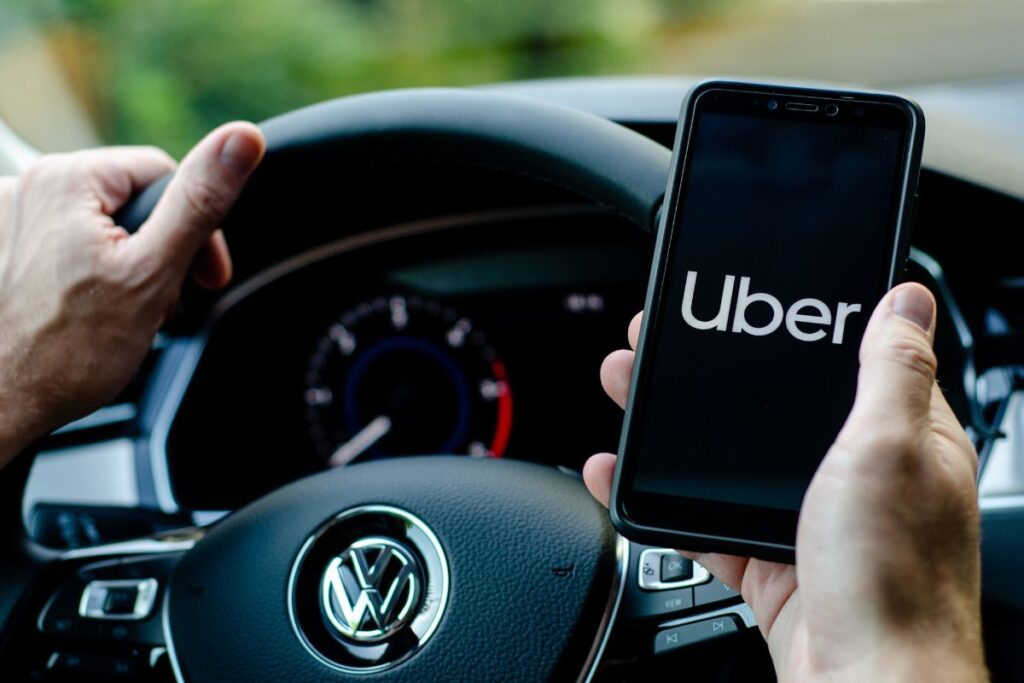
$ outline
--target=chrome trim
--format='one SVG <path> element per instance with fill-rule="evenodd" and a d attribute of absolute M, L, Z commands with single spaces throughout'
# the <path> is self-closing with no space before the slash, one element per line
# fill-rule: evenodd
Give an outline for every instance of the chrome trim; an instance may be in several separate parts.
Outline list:
<path fill-rule="evenodd" d="M 321 610 L 327 624 L 343 636 L 360 642 L 377 643 L 390 637 L 403 628 L 415 615 L 421 595 L 420 577 L 423 571 L 413 553 L 396 540 L 380 535 L 357 540 L 342 552 L 331 559 L 321 578 Z M 394 557 L 402 566 L 388 587 L 381 585 L 384 569 L 380 568 L 390 562 Z M 347 562 L 356 580 L 358 592 L 354 600 L 342 577 L 342 569 Z M 391 600 L 397 600 L 407 591 L 406 600 L 392 620 L 385 622 L 384 618 L 391 610 Z M 380 553 L 372 564 L 367 559 L 367 553 L 374 551 Z M 368 612 L 374 626 L 362 628 Z M 379 606 L 372 599 L 375 595 L 383 599 Z M 335 608 L 336 602 L 342 606 L 340 615 Z"/>
<path fill-rule="evenodd" d="M 1024 509 L 1024 495 L 995 495 L 991 496 L 981 496 L 979 499 L 979 508 L 983 513 L 989 511 L 1012 510 L 1019 510 Z"/>
<path fill-rule="evenodd" d="M 151 474 L 153 481 L 157 503 L 162 511 L 169 514 L 177 513 L 180 508 L 174 496 L 166 453 L 166 445 L 172 424 L 189 385 L 206 343 L 206 330 L 201 336 L 179 342 L 184 345 L 181 357 L 177 361 L 170 384 L 161 398 L 150 433 L 149 453 Z M 163 361 L 168 363 L 169 357 L 165 354 Z"/>
<path fill-rule="evenodd" d="M 94 580 L 87 584 L 80 599 L 78 612 L 80 617 L 101 620 L 112 620 L 135 621 L 145 619 L 151 614 L 156 598 L 159 586 L 155 578 L 141 579 L 109 580 Z M 105 609 L 105 602 L 111 589 L 134 588 L 136 592 L 136 597 L 132 612 L 128 614 L 108 614 Z"/>
<path fill-rule="evenodd" d="M 661 582 L 660 577 L 661 558 L 668 555 L 683 556 L 673 549 L 663 548 L 648 548 L 641 553 L 638 562 L 637 581 L 639 588 L 646 591 L 667 590 L 699 585 L 710 581 L 711 576 L 707 569 L 693 561 L 693 574 L 691 578 L 673 582 Z M 657 564 L 658 579 L 648 579 L 641 570 L 646 558 L 653 555 L 658 557 Z"/>
<path fill-rule="evenodd" d="M 400 508 L 387 505 L 364 505 L 348 509 L 332 517 L 324 523 L 304 542 L 292 564 L 287 585 L 287 611 L 292 630 L 302 647 L 316 660 L 332 670 L 357 675 L 378 673 L 392 668 L 408 660 L 433 636 L 445 613 L 450 592 L 450 570 L 447 556 L 437 536 L 420 518 Z M 338 523 L 357 516 L 370 514 L 389 515 L 403 520 L 423 534 L 437 558 L 423 558 L 429 566 L 431 559 L 436 559 L 440 571 L 437 606 L 428 626 L 422 634 L 415 634 L 418 639 L 417 647 L 396 660 L 366 667 L 347 666 L 331 660 L 320 653 L 309 643 L 298 622 L 294 603 L 296 583 L 301 565 L 309 550 L 320 537 Z M 433 579 L 428 572 L 428 568 L 424 568 L 426 583 L 422 591 L 425 596 L 432 596 Z M 421 609 L 416 619 L 429 611 Z M 430 602 L 424 601 L 424 608 Z"/>
<path fill-rule="evenodd" d="M 155 554 L 164 554 L 191 550 L 202 535 L 199 530 L 195 530 L 195 535 L 190 537 L 178 536 L 169 537 L 165 540 L 154 538 L 141 539 L 66 551 L 59 556 L 59 560 L 66 561 L 84 559 L 100 558 L 110 556 Z"/>
<path fill-rule="evenodd" d="M 170 589 L 170 583 L 165 591 L 161 606 L 161 630 L 162 630 L 169 660 L 174 678 L 177 683 L 186 683 L 185 679 L 179 664 L 170 626 L 169 617 Z"/>
<path fill-rule="evenodd" d="M 658 624 L 658 630 L 687 624 L 721 616 L 734 616 L 740 619 L 744 626 L 748 628 L 756 627 L 757 623 L 752 610 L 746 603 L 741 602 L 736 604 L 705 612 Z"/>
<path fill-rule="evenodd" d="M 1017 390 L 1010 395 L 997 428 L 1004 436 L 993 443 L 989 452 L 984 469 L 979 477 L 979 505 L 981 510 L 1004 510 L 1024 508 L 1024 444 L 1021 440 L 1024 436 L 1024 391 Z"/>
<path fill-rule="evenodd" d="M 129 423 L 134 420 L 138 413 L 137 406 L 132 403 L 119 403 L 105 406 L 81 418 L 59 428 L 51 434 L 58 435 L 91 429 Z"/>
<path fill-rule="evenodd" d="M 618 535 L 616 546 L 616 577 L 606 609 L 599 626 L 594 645 L 589 654 L 579 677 L 576 683 L 591 683 L 599 668 L 606 648 L 615 624 L 621 602 L 627 586 L 627 581 L 630 551 L 630 543 L 623 537 Z"/>
<path fill-rule="evenodd" d="M 397 224 L 342 238 L 288 258 L 254 275 L 230 291 L 214 306 L 197 337 L 181 342 L 188 345 L 173 371 L 173 378 L 167 392 L 160 398 L 149 440 L 149 456 L 158 505 L 162 511 L 171 514 L 180 511 L 171 485 L 166 448 L 170 430 L 212 330 L 217 320 L 238 303 L 275 281 L 311 264 L 345 253 L 387 242 L 428 233 L 521 220 L 607 214 L 607 210 L 587 204 L 559 204 L 458 214 Z"/>

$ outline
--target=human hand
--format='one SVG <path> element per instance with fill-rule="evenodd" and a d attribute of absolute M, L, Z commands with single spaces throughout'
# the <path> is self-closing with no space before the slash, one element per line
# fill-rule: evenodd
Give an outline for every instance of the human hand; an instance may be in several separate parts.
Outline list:
<path fill-rule="evenodd" d="M 877 306 L 862 340 L 856 401 L 847 420 L 812 481 L 803 502 L 799 522 L 795 566 L 727 555 L 683 552 L 728 585 L 739 589 L 755 614 L 770 651 L 780 681 L 987 681 L 980 630 L 979 514 L 976 489 L 977 455 L 935 381 L 936 359 L 932 349 L 936 302 L 922 285 L 906 284 L 892 290 Z M 600 370 L 605 391 L 621 406 L 625 405 L 635 352 L 624 350 L 609 354 Z M 583 476 L 592 494 L 607 506 L 616 456 L 598 453 L 587 462 Z M 629 326 L 629 343 L 635 350 L 640 326 L 640 314 Z"/>
<path fill-rule="evenodd" d="M 175 168 L 174 161 L 159 149 L 144 147 L 109 148 L 42 157 L 19 176 L 0 178 L 0 466 L 42 435 L 107 403 L 127 384 L 147 354 L 154 335 L 174 306 L 187 273 L 206 287 L 222 287 L 231 277 L 231 263 L 223 235 L 216 229 L 262 157 L 265 145 L 261 131 L 250 123 L 232 123 L 213 131 L 187 155 L 147 222 L 131 237 L 110 218 L 132 195 Z"/>

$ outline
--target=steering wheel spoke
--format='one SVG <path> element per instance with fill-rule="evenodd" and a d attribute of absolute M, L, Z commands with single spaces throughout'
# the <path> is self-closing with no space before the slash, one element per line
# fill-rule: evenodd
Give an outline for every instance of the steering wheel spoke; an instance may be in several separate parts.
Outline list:
<path fill-rule="evenodd" d="M 190 530 L 183 533 L 70 551 L 60 554 L 42 569 L 24 598 L 18 619 L 10 629 L 8 652 L 16 652 L 16 679 L 87 681 L 95 680 L 166 681 L 173 677 L 163 623 L 164 605 L 170 578 L 178 562 L 202 534 L 201 530 Z"/>
<path fill-rule="evenodd" d="M 688 647 L 735 636 L 757 625 L 753 613 L 737 592 L 711 576 L 706 569 L 668 548 L 659 548 L 630 543 L 630 558 L 615 635 L 615 643 L 642 657 L 660 656 L 680 652 Z"/>

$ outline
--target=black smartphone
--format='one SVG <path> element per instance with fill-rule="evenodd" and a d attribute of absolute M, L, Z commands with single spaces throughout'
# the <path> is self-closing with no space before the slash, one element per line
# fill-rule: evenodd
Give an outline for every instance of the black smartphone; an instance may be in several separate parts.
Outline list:
<path fill-rule="evenodd" d="M 640 334 L 611 499 L 612 522 L 623 535 L 640 542 L 700 551 L 719 551 L 793 562 L 799 508 L 810 480 L 846 418 L 854 398 L 860 340 L 874 306 L 905 272 L 924 132 L 923 114 L 911 100 L 887 94 L 716 81 L 695 86 L 683 105 Z"/>

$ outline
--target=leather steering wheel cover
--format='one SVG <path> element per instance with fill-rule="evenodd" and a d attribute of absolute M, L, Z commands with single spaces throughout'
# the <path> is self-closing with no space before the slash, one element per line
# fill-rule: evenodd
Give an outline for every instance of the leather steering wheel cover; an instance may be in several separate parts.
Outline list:
<path fill-rule="evenodd" d="M 575 679 L 581 670 L 615 580 L 615 535 L 604 509 L 591 498 L 578 478 L 532 463 L 449 456 L 420 457 L 376 461 L 319 474 L 289 485 L 240 510 L 217 526 L 182 559 L 169 586 L 167 619 L 176 659 L 184 680 L 198 683 L 260 680 L 269 683 L 292 681 L 507 681 L 512 683 Z M 427 524 L 439 539 L 449 560 L 450 586 L 448 605 L 435 634 L 418 653 L 394 668 L 374 674 L 355 674 L 330 668 L 304 650 L 288 619 L 287 593 L 292 565 L 310 533 L 339 512 L 366 505 L 388 505 L 410 512 Z"/>
<path fill-rule="evenodd" d="M 355 169 L 361 163 L 391 159 L 432 158 L 470 164 L 525 175 L 567 189 L 617 211 L 644 230 L 653 231 L 665 189 L 671 155 L 668 149 L 644 136 L 598 116 L 570 108 L 524 97 L 458 89 L 407 89 L 347 97 L 300 109 L 268 120 L 261 125 L 267 139 L 267 156 L 254 178 L 301 159 L 302 155 L 328 156 Z M 145 189 L 116 216 L 119 224 L 133 232 L 149 215 L 169 181 L 167 177 Z M 261 201 L 243 192 L 240 203 Z"/>

